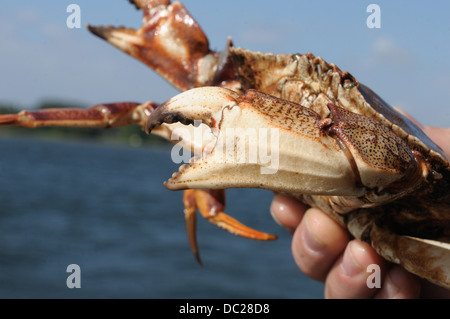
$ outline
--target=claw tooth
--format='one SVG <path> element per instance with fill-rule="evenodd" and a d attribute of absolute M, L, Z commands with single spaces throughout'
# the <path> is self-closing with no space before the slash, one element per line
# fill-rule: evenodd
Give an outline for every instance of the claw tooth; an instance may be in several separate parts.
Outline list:
<path fill-rule="evenodd" d="M 195 120 L 200 120 L 205 124 L 211 127 L 216 123 L 220 122 L 223 108 L 237 105 L 237 101 L 240 96 L 235 92 L 228 89 L 217 87 L 202 87 L 186 91 L 172 98 L 157 108 L 149 117 L 146 127 L 146 132 L 150 132 L 154 128 L 164 123 L 169 123 L 180 122 L 184 124 L 193 124 Z"/>
<path fill-rule="evenodd" d="M 184 164 L 179 167 L 179 172 L 181 173 L 185 171 L 189 166 L 188 164 Z"/>
<path fill-rule="evenodd" d="M 200 156 L 196 156 L 192 157 L 189 161 L 189 164 L 195 163 L 196 162 L 202 159 L 202 158 L 201 154 Z"/>

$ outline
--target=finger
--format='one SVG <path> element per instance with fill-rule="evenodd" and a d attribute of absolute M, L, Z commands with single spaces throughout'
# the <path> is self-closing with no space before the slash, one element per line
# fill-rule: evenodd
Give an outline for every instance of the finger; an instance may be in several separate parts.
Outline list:
<path fill-rule="evenodd" d="M 450 128 L 446 128 L 434 127 L 420 124 L 414 117 L 407 113 L 403 110 L 397 107 L 393 107 L 399 112 L 409 119 L 418 126 L 437 144 L 438 144 L 447 155 L 450 156 Z"/>
<path fill-rule="evenodd" d="M 326 278 L 326 275 L 338 256 L 343 252 L 349 240 L 349 233 L 322 211 L 316 208 L 312 208 L 307 210 L 302 221 L 294 234 L 292 242 L 292 251 L 294 259 L 300 269 L 308 276 L 314 279 L 322 281 Z"/>
<path fill-rule="evenodd" d="M 425 133 L 437 144 L 439 145 L 446 154 L 450 156 L 450 129 L 448 128 L 442 128 L 426 126 L 424 128 Z"/>
<path fill-rule="evenodd" d="M 289 233 L 293 234 L 294 230 L 299 226 L 300 222 L 303 217 L 304 213 L 308 207 L 300 202 L 296 200 L 286 196 L 282 195 L 276 195 L 273 200 L 271 204 L 270 211 L 275 221 L 282 226 L 286 228 Z"/>
<path fill-rule="evenodd" d="M 383 278 L 385 273 L 386 264 L 382 258 L 376 253 L 374 249 L 367 244 L 356 239 L 348 243 L 344 253 L 335 263 L 327 276 L 325 284 L 325 298 L 369 298 L 377 293 L 376 288 L 370 288 L 367 282 L 368 276 L 372 274 L 372 271 L 368 270 L 368 266 L 374 264 L 380 266 L 380 282 L 383 282 Z"/>
<path fill-rule="evenodd" d="M 408 272 L 400 266 L 395 265 L 388 269 L 384 280 L 381 286 L 379 291 L 375 294 L 375 298 L 380 299 L 411 299 L 420 297 L 420 283 L 419 278 Z"/>

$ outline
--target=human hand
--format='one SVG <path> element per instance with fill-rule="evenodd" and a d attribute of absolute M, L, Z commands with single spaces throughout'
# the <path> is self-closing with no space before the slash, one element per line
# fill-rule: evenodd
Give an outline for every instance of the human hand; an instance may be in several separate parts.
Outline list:
<path fill-rule="evenodd" d="M 314 208 L 310 208 L 295 200 L 278 194 L 273 200 L 271 206 L 271 212 L 275 220 L 293 234 L 292 245 L 292 251 L 294 259 L 300 269 L 308 276 L 313 279 L 325 282 L 325 289 L 324 293 L 326 298 L 417 298 L 421 297 L 450 298 L 450 290 L 432 284 L 408 272 L 398 265 L 390 264 L 377 254 L 373 248 L 367 244 L 356 239 L 351 239 L 349 233 L 321 210 Z M 450 158 L 450 128 L 437 128 L 426 126 L 422 128 L 444 151 Z M 381 270 L 382 278 L 381 288 L 369 288 L 366 283 L 367 277 L 371 274 L 365 271 L 370 264 L 378 264 Z"/>

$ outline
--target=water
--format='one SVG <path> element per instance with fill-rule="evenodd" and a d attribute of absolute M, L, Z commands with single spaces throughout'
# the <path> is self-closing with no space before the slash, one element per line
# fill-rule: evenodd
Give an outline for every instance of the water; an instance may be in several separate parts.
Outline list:
<path fill-rule="evenodd" d="M 290 251 L 291 237 L 273 221 L 269 213 L 269 206 L 273 195 L 270 191 L 242 189 L 227 191 L 227 212 L 242 222 L 256 229 L 279 235 L 279 239 L 271 242 L 260 242 L 236 237 L 199 218 L 197 230 L 200 251 L 204 266 L 199 266 L 191 254 L 185 232 L 181 192 L 170 192 L 161 185 L 178 168 L 171 162 L 168 150 L 137 149 L 78 142 L 63 143 L 21 138 L 0 138 L 0 298 L 323 298 L 323 285 L 304 276 L 295 265 Z M 71 264 L 78 264 L 81 269 L 81 288 L 68 289 L 66 267 Z"/>

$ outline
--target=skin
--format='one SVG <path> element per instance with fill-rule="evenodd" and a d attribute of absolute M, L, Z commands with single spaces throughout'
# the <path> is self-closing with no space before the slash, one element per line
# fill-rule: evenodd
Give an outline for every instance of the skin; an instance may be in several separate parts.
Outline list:
<path fill-rule="evenodd" d="M 309 207 L 293 199 L 280 195 L 276 195 L 271 204 L 271 213 L 275 220 L 292 234 L 292 253 L 295 261 L 301 271 L 311 278 L 325 283 L 324 298 L 386 298 L 393 299 L 416 298 L 450 298 L 450 290 L 432 284 L 408 272 L 399 266 L 388 263 L 376 253 L 374 249 L 367 244 L 356 239 L 352 239 L 347 230 L 343 228 L 319 209 Z M 438 128 L 427 126 L 422 126 L 424 132 L 440 146 L 450 158 L 450 128 Z M 372 264 L 379 264 L 382 277 L 381 288 L 368 288 L 366 282 L 368 275 L 367 266 Z"/>

